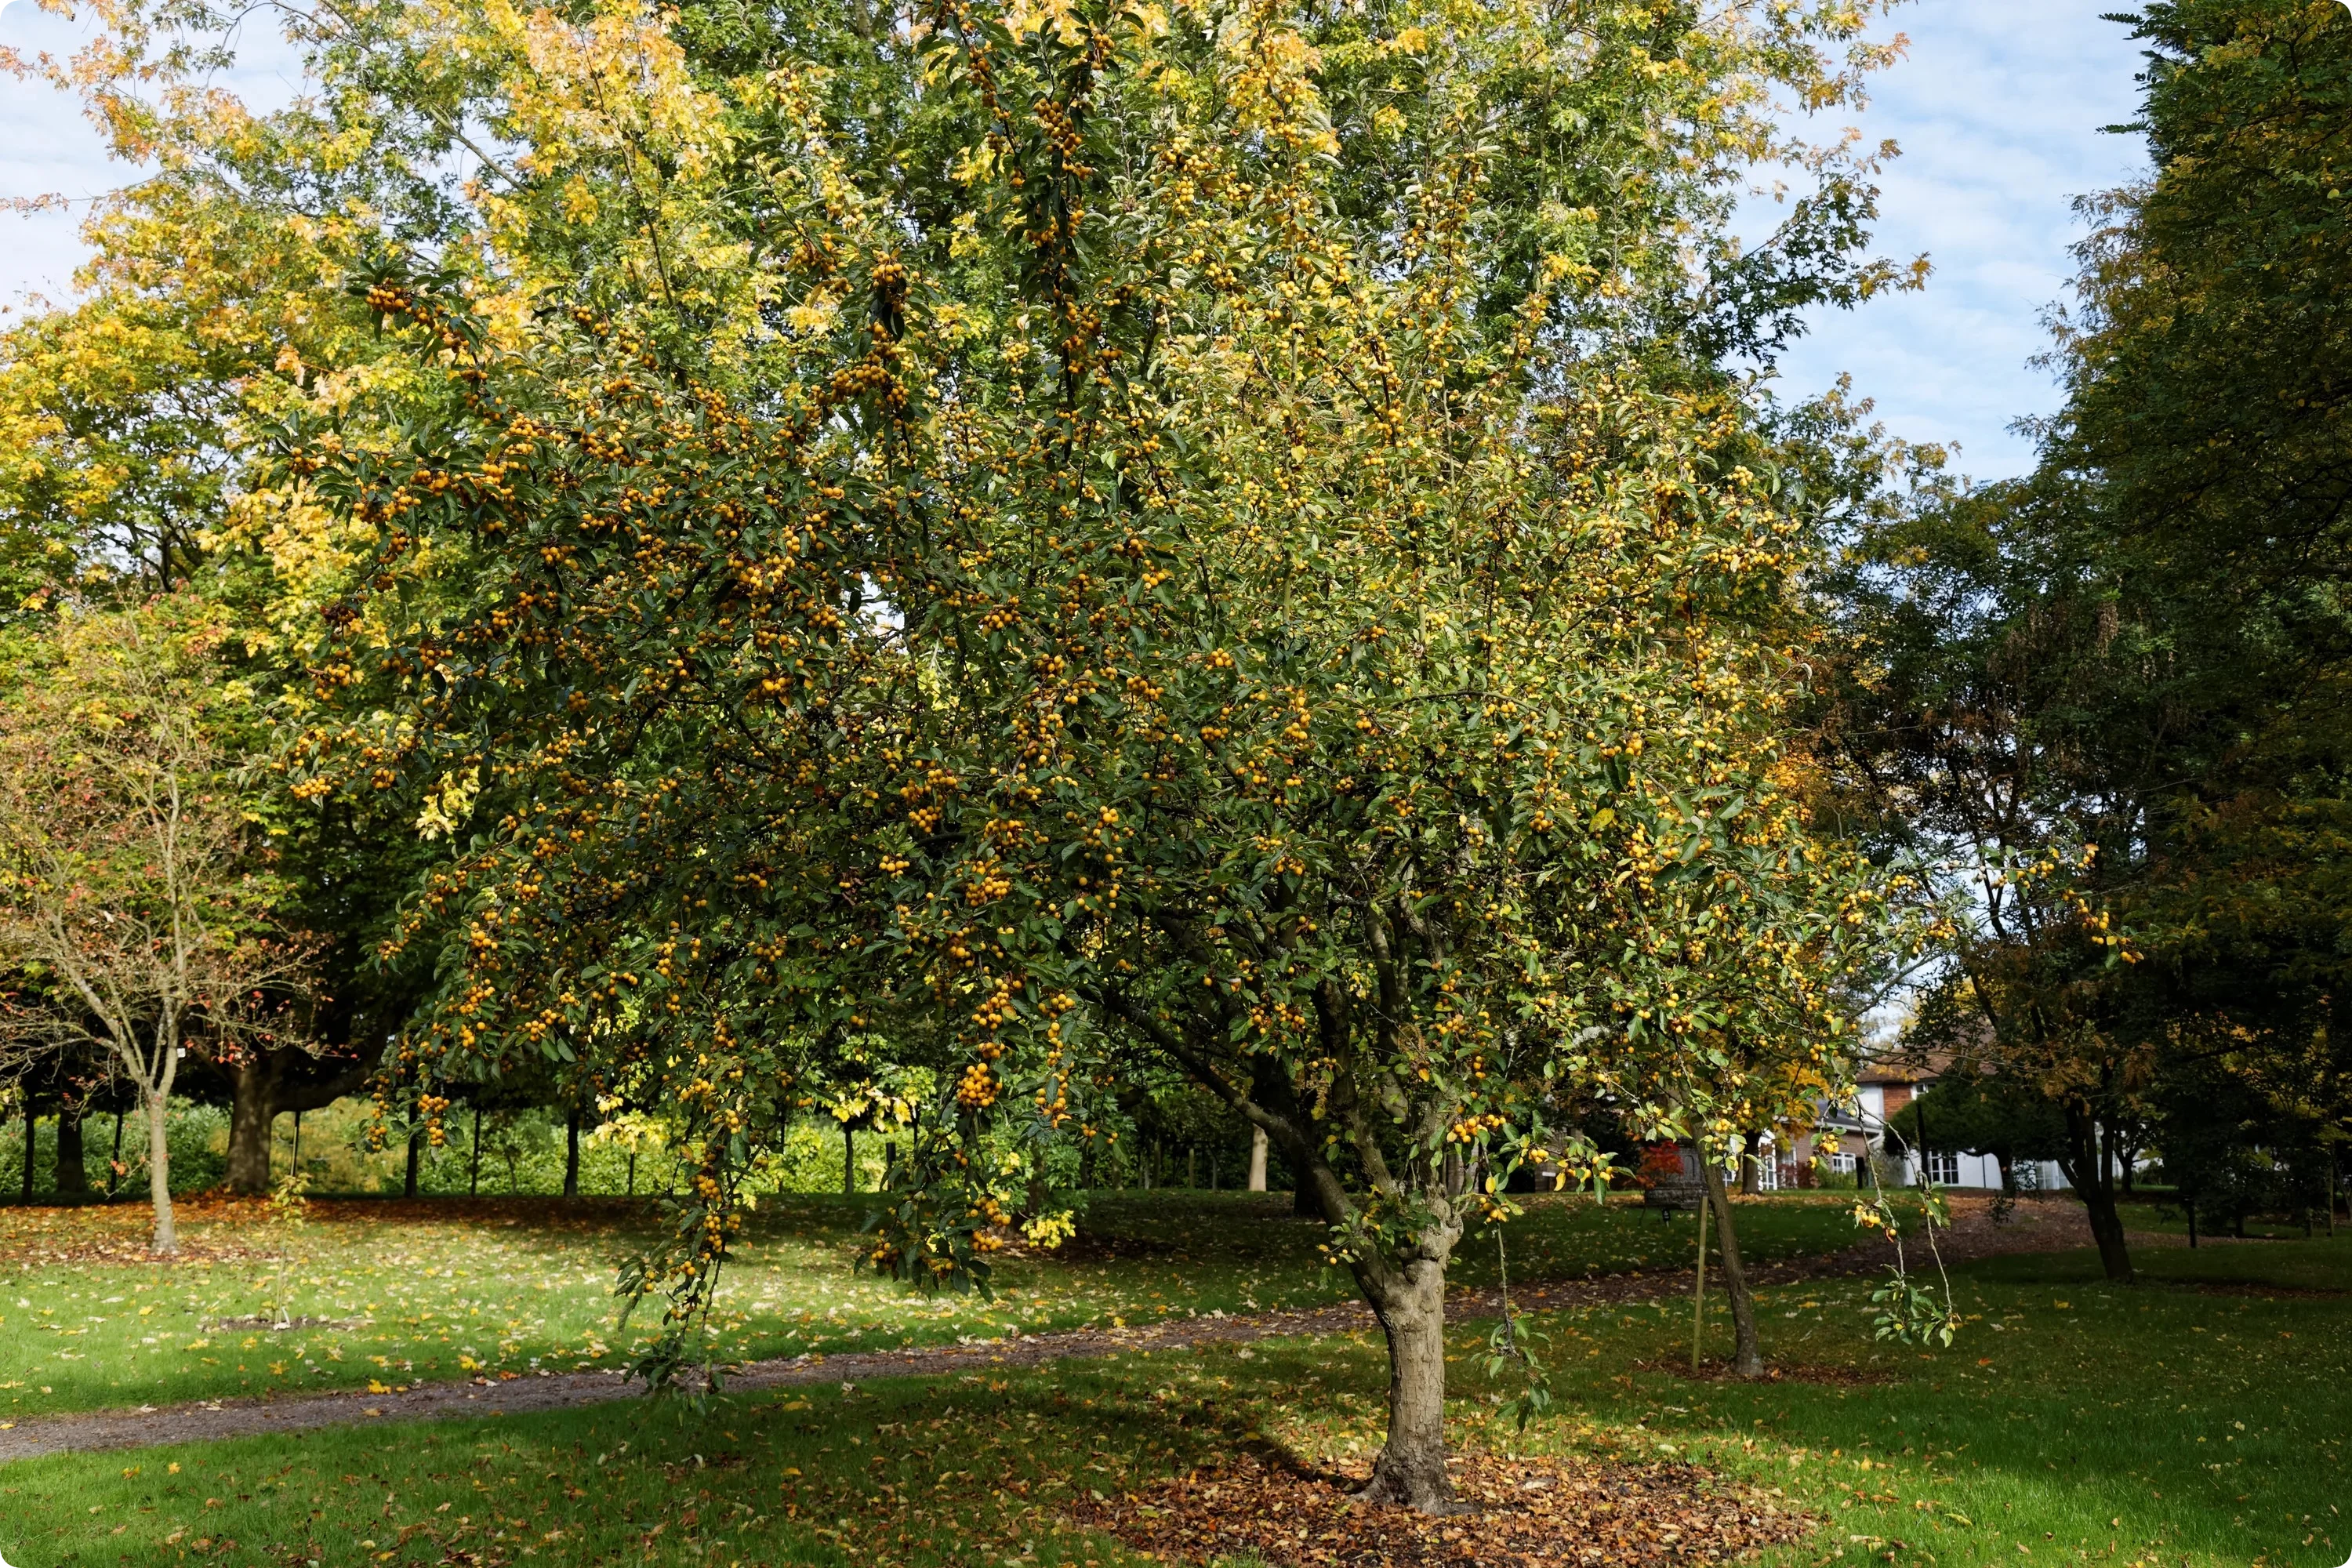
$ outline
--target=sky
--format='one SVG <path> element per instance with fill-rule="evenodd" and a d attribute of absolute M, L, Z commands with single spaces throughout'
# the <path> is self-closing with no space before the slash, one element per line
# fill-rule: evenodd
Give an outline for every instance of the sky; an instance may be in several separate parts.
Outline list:
<path fill-rule="evenodd" d="M 2139 141 L 2098 130 L 2133 118 L 2140 58 L 2121 27 L 2100 17 L 2116 0 L 1913 0 L 1880 27 L 1909 37 L 1907 58 L 1876 80 L 1866 112 L 1846 117 L 1872 143 L 1892 137 L 1904 153 L 1883 174 L 1878 251 L 1904 260 L 1925 251 L 1936 268 L 1924 293 L 1878 299 L 1854 311 L 1823 311 L 1781 363 L 1781 395 L 1802 398 L 1849 374 L 1893 434 L 1958 446 L 1958 471 L 1990 479 L 2030 468 L 2032 445 L 2009 428 L 2019 417 L 2053 412 L 2059 397 L 2051 377 L 2027 363 L 2046 343 L 2042 312 L 2063 298 L 2073 268 L 2068 247 L 2082 235 L 2073 199 L 2139 178 L 2146 170 Z M 71 102 L 44 87 L 0 77 L 0 197 L 62 194 L 83 206 L 26 218 L 0 214 L 0 302 L 30 290 L 63 295 L 80 253 L 75 228 L 88 200 L 123 181 Z M 69 47 L 78 29 L 26 0 L 9 0 L 0 11 L 0 45 L 26 52 Z M 296 88 L 278 48 L 257 53 L 226 82 L 259 107 L 280 101 Z"/>

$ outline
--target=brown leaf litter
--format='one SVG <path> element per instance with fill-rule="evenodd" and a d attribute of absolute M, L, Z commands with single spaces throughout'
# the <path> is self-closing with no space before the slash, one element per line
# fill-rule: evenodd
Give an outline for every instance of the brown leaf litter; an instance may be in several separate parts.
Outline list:
<path fill-rule="evenodd" d="M 1316 1472 L 1276 1459 L 1244 1457 L 1213 1473 L 1196 1473 L 1082 1506 L 1076 1518 L 1164 1563 L 1207 1563 L 1222 1557 L 1255 1555 L 1279 1568 L 1637 1568 L 1729 1563 L 1764 1547 L 1797 1541 L 1811 1533 L 1819 1521 L 1782 1499 L 1724 1481 L 1700 1467 L 1685 1463 L 1625 1464 L 1571 1458 L 1507 1458 L 1470 1452 L 1449 1462 L 1460 1511 L 1440 1518 L 1391 1505 L 1364 1503 L 1349 1495 L 1364 1478 Z"/>

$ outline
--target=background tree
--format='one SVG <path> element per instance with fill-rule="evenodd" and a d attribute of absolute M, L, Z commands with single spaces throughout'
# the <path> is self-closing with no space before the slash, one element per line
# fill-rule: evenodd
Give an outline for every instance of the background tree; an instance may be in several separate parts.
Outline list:
<path fill-rule="evenodd" d="M 2021 1188 L 2015 1173 L 2019 1163 L 2059 1160 L 2068 1157 L 2067 1130 L 2063 1111 L 2036 1086 L 2005 1079 L 1989 1071 L 1965 1069 L 1945 1073 L 1934 1085 L 1932 1094 L 1923 1094 L 1887 1119 L 1886 1125 L 1907 1148 L 1968 1152 L 1997 1160 L 2003 1194 L 2014 1197 Z"/>
<path fill-rule="evenodd" d="M 2342 427 L 2348 338 L 2334 302 L 2352 266 L 2337 133 L 2352 50 L 2337 14 L 2289 0 L 2186 0 L 2121 17 L 2149 47 L 2141 122 L 2155 169 L 2148 183 L 2091 199 L 2074 308 L 2060 317 L 2053 363 L 2066 380 L 2066 406 L 2042 427 L 2042 463 L 2029 482 L 1937 497 L 1864 544 L 1854 599 L 1873 650 L 1855 705 L 1861 767 L 1890 836 L 1940 868 L 1960 936 L 1952 992 L 1982 1014 L 1981 1056 L 2007 1080 L 2037 1083 L 2068 1115 L 2067 1172 L 2085 1197 L 2110 1274 L 2129 1272 L 2111 1187 L 2158 1103 L 2185 1104 L 2227 1058 L 2247 1083 L 2321 1085 L 2275 1100 L 2273 1113 L 2346 1128 L 2334 1001 L 2341 994 L 2347 639 L 2341 606 L 2352 453 Z"/>
<path fill-rule="evenodd" d="M 276 922 L 282 889 L 260 861 L 248 804 L 231 772 L 220 732 L 243 720 L 215 667 L 223 628 L 203 604 L 181 595 L 121 613 L 68 609 L 59 616 L 40 667 L 22 670 L 0 714 L 0 963 L 37 976 L 42 992 L 12 997 L 4 1021 L 12 1050 L 40 1054 L 83 1047 L 105 1054 L 139 1089 L 146 1117 L 155 1252 L 174 1252 L 165 1121 L 184 1048 L 194 1037 L 241 1037 L 266 1043 L 280 1021 L 272 999 L 302 980 L 310 945 Z"/>

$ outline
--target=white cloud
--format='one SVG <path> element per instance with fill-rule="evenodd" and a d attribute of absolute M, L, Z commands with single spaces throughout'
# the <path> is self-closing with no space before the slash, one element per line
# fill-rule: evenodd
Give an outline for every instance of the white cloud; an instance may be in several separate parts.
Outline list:
<path fill-rule="evenodd" d="M 79 100 L 42 82 L 0 75 L 0 197 L 64 196 L 71 205 L 67 212 L 45 211 L 26 217 L 0 212 L 0 305 L 13 304 L 28 290 L 58 299 L 71 293 L 71 274 L 86 253 L 78 234 L 92 199 L 121 186 L 136 171 L 109 158 L 103 140 L 84 115 Z M 289 44 L 264 25 L 247 21 L 236 34 L 238 62 L 218 82 L 260 111 L 289 102 L 300 85 L 299 61 Z M 43 10 L 32 0 L 8 0 L 0 9 L 0 47 L 12 48 L 29 60 L 44 53 L 64 59 L 93 34 L 95 26 Z"/>
<path fill-rule="evenodd" d="M 2101 19 L 2114 0 L 1927 0 L 1897 12 L 1893 24 L 1912 39 L 1907 58 L 1879 79 L 1860 127 L 1870 142 L 1892 137 L 1904 151 L 1881 181 L 1880 252 L 1903 258 L 1927 251 L 1937 268 L 1924 293 L 1878 300 L 1854 312 L 1822 311 L 1781 363 L 1784 395 L 1816 392 L 1846 370 L 1894 432 L 1913 439 L 1959 442 L 1961 469 L 1983 478 L 2019 473 L 2032 466 L 2032 446 L 2006 429 L 2015 418 L 2053 411 L 2060 398 L 2052 379 L 2025 363 L 2046 345 L 2041 312 L 2063 296 L 2074 269 L 2069 249 L 2083 231 L 2071 208 L 2074 197 L 2132 182 L 2147 173 L 2143 143 L 2137 136 L 2103 134 L 2099 128 L 2135 118 L 2140 56 L 2120 25 Z"/>

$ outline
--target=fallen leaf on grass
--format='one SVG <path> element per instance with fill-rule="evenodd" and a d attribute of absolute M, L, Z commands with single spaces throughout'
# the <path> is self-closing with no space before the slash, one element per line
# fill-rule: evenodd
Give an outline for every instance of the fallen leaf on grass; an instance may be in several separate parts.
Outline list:
<path fill-rule="evenodd" d="M 1107 1531 L 1135 1549 L 1166 1561 L 1198 1562 L 1254 1554 L 1283 1568 L 1535 1568 L 1536 1564 L 1601 1568 L 1728 1562 L 1759 1547 L 1800 1540 L 1815 1528 L 1812 1517 L 1760 1493 L 1716 1482 L 1705 1469 L 1687 1464 L 1616 1465 L 1565 1459 L 1508 1459 L 1471 1453 L 1452 1468 L 1456 1494 L 1466 1511 L 1444 1518 L 1353 1500 L 1349 1481 L 1245 1458 L 1214 1473 L 1175 1479 L 1121 1497 L 1078 1505 L 1077 1521 Z"/>

